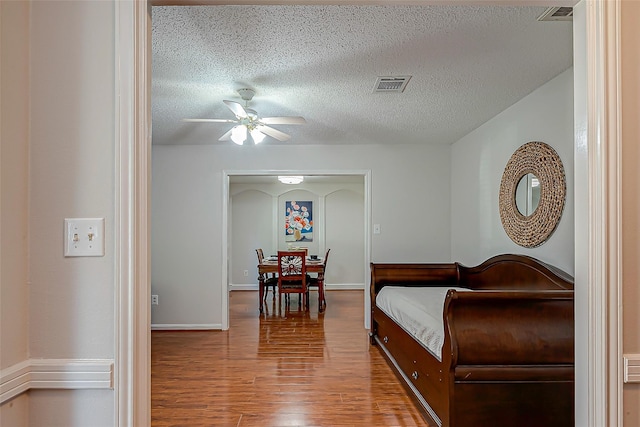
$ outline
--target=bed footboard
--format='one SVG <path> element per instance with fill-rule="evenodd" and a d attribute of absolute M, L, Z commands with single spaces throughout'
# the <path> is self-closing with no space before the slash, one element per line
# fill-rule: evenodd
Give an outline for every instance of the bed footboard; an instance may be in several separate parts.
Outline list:
<path fill-rule="evenodd" d="M 445 329 L 445 336 L 451 339 L 451 364 L 455 366 L 565 364 L 573 364 L 574 360 L 574 295 L 573 291 L 492 291 L 458 292 L 450 290 L 445 301 L 444 311 Z"/>
<path fill-rule="evenodd" d="M 443 349 L 443 361 L 450 369 L 450 391 L 449 402 L 451 426 L 569 426 L 574 424 L 574 342 L 573 291 L 492 291 L 460 292 L 450 291 L 445 302 L 445 345 Z"/>

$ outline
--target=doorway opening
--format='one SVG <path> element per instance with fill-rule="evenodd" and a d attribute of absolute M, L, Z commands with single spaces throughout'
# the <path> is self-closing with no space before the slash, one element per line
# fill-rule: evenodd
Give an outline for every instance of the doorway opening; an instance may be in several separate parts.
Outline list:
<path fill-rule="evenodd" d="M 322 185 L 327 185 L 342 182 L 357 183 L 362 186 L 363 214 L 361 226 L 362 230 L 362 262 L 361 266 L 364 285 L 364 326 L 367 330 L 370 326 L 370 296 L 366 289 L 368 289 L 370 277 L 369 268 L 371 257 L 370 240 L 369 233 L 371 221 L 371 193 L 370 186 L 371 170 L 336 170 L 332 171 L 224 171 L 223 176 L 223 208 L 222 225 L 223 247 L 222 258 L 227 267 L 222 269 L 221 285 L 222 316 L 222 330 L 229 329 L 229 314 L 230 266 L 233 261 L 230 257 L 230 249 L 233 245 L 233 237 L 231 233 L 231 199 L 232 195 L 230 189 L 232 184 L 243 184 L 251 186 L 264 185 L 279 175 L 298 175 L 306 177 Z M 320 229 L 319 248 L 327 247 L 326 230 Z M 276 249 L 283 242 L 278 242 L 277 230 L 275 231 L 272 249 Z M 325 217 L 324 204 L 322 204 L 320 216 Z M 277 221 L 277 207 L 273 216 Z"/>
<path fill-rule="evenodd" d="M 146 295 L 149 291 L 145 265 L 147 261 L 146 232 L 146 204 L 148 167 L 143 158 L 147 150 L 147 115 L 143 109 L 146 93 L 145 88 L 149 78 L 145 65 L 148 53 L 141 52 L 131 40 L 141 41 L 142 47 L 149 41 L 145 34 L 147 16 L 144 11 L 153 3 L 142 2 L 128 9 L 123 6 L 118 15 L 124 23 L 134 27 L 136 37 L 132 38 L 125 34 L 120 37 L 120 53 L 124 60 L 123 71 L 135 76 L 133 86 L 128 79 L 120 84 L 124 95 L 121 102 L 126 107 L 132 107 L 139 115 L 131 121 L 131 110 L 123 107 L 120 118 L 124 125 L 120 145 L 130 149 L 131 154 L 141 149 L 143 160 L 136 160 L 134 155 L 125 154 L 120 157 L 126 161 L 123 170 L 132 176 L 124 174 L 121 214 L 136 225 L 132 234 L 123 233 L 123 242 L 129 242 L 128 237 L 136 241 L 130 249 L 123 244 L 122 260 L 131 261 L 130 269 L 134 272 L 127 277 L 128 270 L 121 274 L 123 284 L 119 293 L 119 299 L 122 304 L 122 313 L 118 315 L 120 348 L 117 359 L 119 367 L 118 407 L 118 418 L 124 426 L 131 419 L 140 420 L 142 425 L 149 415 L 146 393 L 150 379 L 148 369 L 148 311 Z M 585 36 L 578 41 L 584 49 L 587 35 L 596 38 L 595 44 L 611 36 L 602 29 L 586 22 L 584 6 L 577 21 Z M 582 48 L 584 60 L 576 67 L 585 80 L 597 80 L 603 78 L 598 74 L 587 79 L 586 63 L 588 59 L 599 65 L 606 61 L 602 52 L 589 53 Z M 583 375 L 582 385 L 593 384 L 595 380 L 606 377 L 606 370 L 598 370 L 595 374 Z M 593 22 L 601 22 L 596 18 L 602 18 L 603 5 L 595 5 L 595 12 L 590 12 Z M 605 122 L 606 107 L 592 116 L 588 121 Z M 584 209 L 582 215 L 581 229 L 592 229 L 594 225 L 585 220 L 590 209 Z M 589 419 L 595 419 L 600 407 L 584 404 L 584 408 L 591 407 Z M 582 393 L 577 398 L 577 402 L 594 403 Z M 586 97 L 576 97 L 575 102 L 586 107 Z M 580 267 L 587 265 L 587 257 L 583 256 L 577 261 Z M 603 91 L 607 89 L 590 87 L 589 93 Z M 589 154 L 585 147 L 581 153 L 581 161 Z M 586 373 L 586 362 L 582 362 L 581 375 Z M 594 392 L 597 397 L 604 397 L 599 388 Z M 584 175 L 595 174 L 585 166 Z M 600 358 L 592 362 L 599 368 Z M 595 325 L 600 326 L 605 323 L 604 318 Z M 607 335 L 603 333 L 603 337 L 595 341 L 604 341 Z M 588 283 L 588 289 L 598 287 Z M 583 303 L 582 315 L 587 310 Z M 136 187 L 130 182 L 136 178 Z M 591 155 L 600 159 L 601 154 Z M 601 347 L 593 344 L 590 349 Z M 583 337 L 586 329 L 581 329 Z M 125 185 L 131 184 L 131 190 Z M 595 399 L 602 402 L 607 399 Z"/>

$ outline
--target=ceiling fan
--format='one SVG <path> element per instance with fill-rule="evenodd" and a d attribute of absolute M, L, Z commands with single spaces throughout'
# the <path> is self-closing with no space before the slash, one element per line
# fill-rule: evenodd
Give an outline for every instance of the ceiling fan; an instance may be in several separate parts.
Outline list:
<path fill-rule="evenodd" d="M 298 116 L 266 117 L 260 117 L 255 110 L 248 108 L 248 102 L 251 101 L 256 92 L 251 89 L 246 88 L 238 90 L 239 95 L 246 102 L 244 107 L 238 102 L 226 100 L 223 101 L 236 117 L 235 119 L 182 119 L 186 122 L 205 122 L 228 123 L 235 123 L 235 126 L 219 138 L 219 141 L 225 141 L 230 140 L 239 145 L 243 145 L 249 134 L 256 145 L 264 140 L 265 136 L 269 136 L 281 141 L 286 141 L 290 139 L 289 135 L 281 131 L 269 126 L 270 125 L 278 125 L 305 124 L 306 120 L 302 117 Z"/>

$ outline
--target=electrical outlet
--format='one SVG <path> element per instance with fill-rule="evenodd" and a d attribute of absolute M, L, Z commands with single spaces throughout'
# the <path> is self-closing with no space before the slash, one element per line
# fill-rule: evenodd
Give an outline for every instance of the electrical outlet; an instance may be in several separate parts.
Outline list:
<path fill-rule="evenodd" d="M 246 277 L 248 277 L 248 270 L 244 270 L 243 275 Z"/>
<path fill-rule="evenodd" d="M 151 304 L 154 305 L 158 305 L 159 303 L 158 295 L 152 295 L 151 298 Z"/>

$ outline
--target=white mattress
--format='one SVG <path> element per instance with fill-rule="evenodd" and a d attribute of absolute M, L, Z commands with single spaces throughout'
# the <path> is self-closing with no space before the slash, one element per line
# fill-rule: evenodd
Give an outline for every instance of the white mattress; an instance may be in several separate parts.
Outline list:
<path fill-rule="evenodd" d="M 376 306 L 391 318 L 407 332 L 414 337 L 428 349 L 440 360 L 442 356 L 442 347 L 444 339 L 443 311 L 445 298 L 448 290 L 453 289 L 460 291 L 471 291 L 471 289 L 454 287 L 417 287 L 385 286 L 378 294 L 376 298 Z"/>

